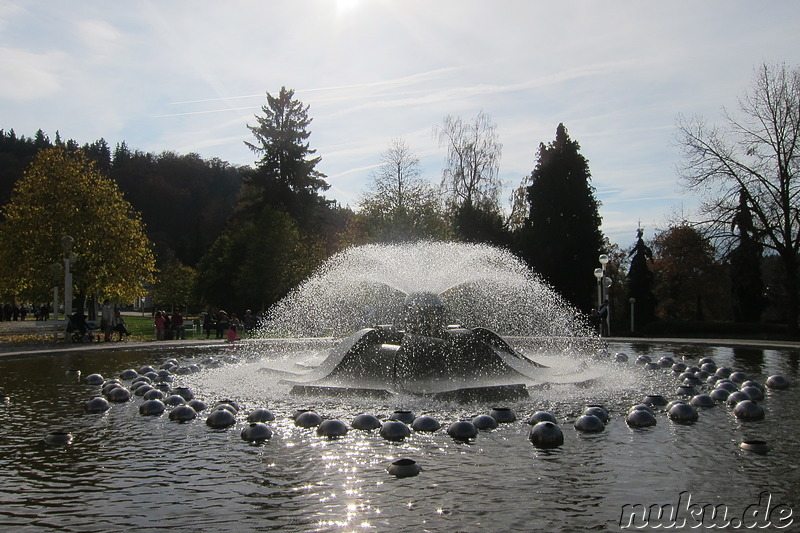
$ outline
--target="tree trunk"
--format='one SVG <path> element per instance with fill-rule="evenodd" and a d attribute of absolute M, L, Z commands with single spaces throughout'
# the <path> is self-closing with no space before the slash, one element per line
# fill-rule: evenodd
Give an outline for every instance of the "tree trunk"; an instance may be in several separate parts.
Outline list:
<path fill-rule="evenodd" d="M 792 336 L 797 336 L 798 332 L 798 307 L 800 303 L 798 296 L 798 272 L 797 257 L 793 251 L 782 255 L 785 270 L 787 299 L 786 303 L 787 331 Z"/>

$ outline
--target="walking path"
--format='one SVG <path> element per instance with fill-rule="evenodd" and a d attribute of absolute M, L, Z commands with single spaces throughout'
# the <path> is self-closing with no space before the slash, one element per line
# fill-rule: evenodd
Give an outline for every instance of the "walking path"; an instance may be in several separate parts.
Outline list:
<path fill-rule="evenodd" d="M 140 341 L 122 341 L 79 343 L 68 343 L 63 340 L 63 328 L 58 341 L 53 338 L 52 326 L 56 321 L 41 322 L 30 320 L 0 322 L 0 358 L 9 357 L 21 357 L 51 355 L 60 353 L 103 350 L 131 350 L 181 346 L 217 346 L 227 344 L 224 340 L 214 339 L 194 339 L 163 341 L 148 340 Z M 22 342 L 4 342 L 2 339 L 15 336 L 28 337 L 36 336 L 37 340 Z M 48 325 L 46 334 L 41 331 L 44 324 Z"/>
<path fill-rule="evenodd" d="M 226 341 L 215 339 L 188 339 L 186 340 L 154 341 L 121 341 L 81 343 L 66 343 L 62 341 L 47 341 L 25 345 L 14 343 L 6 349 L 0 342 L 0 358 L 13 357 L 23 357 L 53 355 L 60 353 L 93 351 L 102 350 L 127 350 L 150 349 L 168 347 L 195 347 L 232 345 Z M 238 340 L 237 344 L 243 342 Z"/>
<path fill-rule="evenodd" d="M 780 340 L 754 339 L 736 339 L 704 338 L 665 338 L 629 337 L 608 337 L 606 340 L 611 343 L 628 343 L 630 344 L 643 343 L 693 344 L 723 346 L 749 347 L 765 349 L 796 349 L 800 350 L 800 342 L 796 341 Z"/>
<path fill-rule="evenodd" d="M 195 339 L 160 341 L 122 341 L 82 343 L 69 343 L 54 340 L 50 337 L 28 343 L 4 342 L 0 341 L 0 358 L 51 355 L 59 353 L 104 350 L 126 350 L 149 349 L 168 347 L 192 347 L 229 345 L 226 341 L 217 339 Z M 750 347 L 761 349 L 800 349 L 800 342 L 779 340 L 682 338 L 607 337 L 608 343 L 626 343 L 630 344 L 645 343 L 696 344 L 722 346 Z M 11 335 L 37 335 L 37 322 L 32 320 L 24 321 L 0 322 L 0 338 Z M 246 343 L 246 339 L 237 343 Z"/>

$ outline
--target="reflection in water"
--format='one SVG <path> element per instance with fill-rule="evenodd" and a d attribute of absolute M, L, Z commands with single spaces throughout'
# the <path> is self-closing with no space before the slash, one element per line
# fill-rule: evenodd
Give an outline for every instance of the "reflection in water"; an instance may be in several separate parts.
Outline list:
<path fill-rule="evenodd" d="M 800 511 L 800 450 L 798 417 L 785 417 L 800 401 L 797 351 L 749 350 L 750 354 L 725 348 L 651 345 L 611 345 L 610 352 L 627 352 L 632 361 L 645 350 L 652 357 L 688 357 L 690 362 L 709 355 L 720 365 L 744 370 L 762 383 L 769 374 L 784 373 L 795 385 L 787 391 L 767 391 L 764 422 L 740 423 L 724 405 L 702 410 L 697 424 L 673 425 L 662 411 L 656 414 L 658 425 L 647 429 L 629 429 L 623 421 L 628 408 L 648 394 L 659 393 L 673 400 L 676 378 L 669 370 L 648 371 L 632 363 L 614 368 L 591 387 L 561 386 L 531 391 L 531 398 L 511 404 L 520 420 L 480 434 L 471 444 L 456 443 L 443 431 L 414 435 L 400 443 L 386 442 L 377 433 L 352 430 L 342 439 L 329 440 L 295 426 L 289 416 L 296 408 L 312 406 L 325 416 L 349 422 L 359 412 L 369 412 L 385 418 L 398 407 L 433 416 L 446 426 L 449 422 L 487 412 L 493 405 L 444 403 L 411 397 L 382 400 L 351 398 L 292 398 L 273 376 L 245 371 L 246 378 L 224 381 L 223 376 L 255 365 L 250 361 L 185 378 L 197 395 L 210 403 L 229 395 L 242 406 L 237 425 L 229 430 L 210 430 L 200 419 L 184 424 L 138 414 L 139 397 L 101 414 L 85 414 L 82 405 L 99 391 L 64 373 L 72 368 L 114 376 L 124 369 L 159 363 L 171 357 L 198 362 L 221 351 L 94 352 L 70 356 L 0 361 L 0 392 L 11 397 L 10 405 L 0 406 L 0 528 L 57 529 L 89 531 L 165 529 L 179 531 L 215 530 L 344 531 L 363 529 L 402 531 L 503 531 L 617 529 L 622 505 L 675 503 L 681 491 L 690 491 L 695 502 L 724 505 L 740 513 L 767 489 L 777 501 Z M 525 419 L 540 408 L 554 412 L 565 435 L 564 446 L 554 450 L 538 450 L 530 444 Z M 276 415 L 273 439 L 258 446 L 244 442 L 239 435 L 248 410 L 268 406 Z M 584 435 L 571 427 L 587 404 L 605 404 L 612 417 L 602 434 Z M 419 476 L 399 479 L 389 476 L 385 468 L 399 458 L 413 458 L 423 469 Z M 41 437 L 56 426 L 71 431 L 75 443 L 65 448 L 45 446 Z M 769 455 L 759 456 L 739 450 L 738 443 L 747 439 L 765 439 L 774 449 Z M 227 353 L 254 360 L 262 356 L 241 350 Z"/>
<path fill-rule="evenodd" d="M 631 345 L 631 350 L 637 353 L 637 355 L 649 355 L 655 351 L 657 347 L 651 343 L 638 342 L 633 342 Z"/>
<path fill-rule="evenodd" d="M 733 365 L 740 371 L 747 373 L 755 373 L 760 371 L 764 364 L 764 350 L 750 347 L 732 347 L 733 359 Z"/>
<path fill-rule="evenodd" d="M 787 366 L 787 372 L 790 372 L 796 374 L 800 372 L 800 351 L 792 350 L 784 351 L 785 355 L 785 359 Z"/>

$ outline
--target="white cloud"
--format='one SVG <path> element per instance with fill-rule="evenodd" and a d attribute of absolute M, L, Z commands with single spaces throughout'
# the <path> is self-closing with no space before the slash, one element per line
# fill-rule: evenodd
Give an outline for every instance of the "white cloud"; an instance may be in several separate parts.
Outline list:
<path fill-rule="evenodd" d="M 87 48 L 99 51 L 112 47 L 116 47 L 120 42 L 122 35 L 113 25 L 108 22 L 103 20 L 92 19 L 90 20 L 79 20 L 76 24 L 76 32 Z"/>
<path fill-rule="evenodd" d="M 58 93 L 62 87 L 61 78 L 61 66 L 66 58 L 61 52 L 51 52 L 39 54 L 12 48 L 0 48 L 0 99 L 6 99 L 19 102 L 34 101 L 44 98 L 52 97 Z"/>
<path fill-rule="evenodd" d="M 764 60 L 800 64 L 800 36 L 795 27 L 800 5 L 792 2 L 732 3 L 725 0 L 670 4 L 572 2 L 547 4 L 512 0 L 498 4 L 487 1 L 368 0 L 340 9 L 330 1 L 141 2 L 114 11 L 98 0 L 68 4 L 31 0 L 23 3 L 0 0 L 0 107 L 4 127 L 31 136 L 39 127 L 86 142 L 102 136 L 143 150 L 193 152 L 239 164 L 251 164 L 256 158 L 242 142 L 251 138 L 246 126 L 264 103 L 265 90 L 275 94 L 284 84 L 311 108 L 311 145 L 323 159 L 319 169 L 331 177 L 330 196 L 352 205 L 366 185 L 369 174 L 391 138 L 401 135 L 421 158 L 425 176 L 438 182 L 444 154 L 431 132 L 447 113 L 472 118 L 482 109 L 494 118 L 504 149 L 499 176 L 512 187 L 533 170 L 538 144 L 552 141 L 557 123 L 564 123 L 588 160 L 604 216 L 604 231 L 632 240 L 639 218 L 649 227 L 682 200 L 674 170 L 679 158 L 672 132 L 677 113 L 716 119 L 721 105 L 732 107 L 753 76 L 753 66 Z"/>

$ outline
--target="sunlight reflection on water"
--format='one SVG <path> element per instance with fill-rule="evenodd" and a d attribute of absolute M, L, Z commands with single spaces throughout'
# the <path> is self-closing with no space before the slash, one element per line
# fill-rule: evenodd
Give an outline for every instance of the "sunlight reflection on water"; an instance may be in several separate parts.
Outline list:
<path fill-rule="evenodd" d="M 741 511 L 754 502 L 761 490 L 770 490 L 774 499 L 800 510 L 800 445 L 796 436 L 800 425 L 793 414 L 800 398 L 796 385 L 787 391 L 767 391 L 764 422 L 739 422 L 724 405 L 702 410 L 697 424 L 672 424 L 661 411 L 655 428 L 631 430 L 623 421 L 627 409 L 652 392 L 673 398 L 677 379 L 668 371 L 647 371 L 632 362 L 621 369 L 610 364 L 603 380 L 586 387 L 571 385 L 532 390 L 529 399 L 511 403 L 520 420 L 480 434 L 472 444 L 455 442 L 444 431 L 449 422 L 488 411 L 493 405 L 446 403 L 411 397 L 387 399 L 291 397 L 275 376 L 255 371 L 260 363 L 251 352 L 215 348 L 199 350 L 156 350 L 148 352 L 88 352 L 76 355 L 0 361 L 0 390 L 12 400 L 0 409 L 0 527 L 94 531 L 165 528 L 178 531 L 216 530 L 347 531 L 357 530 L 452 531 L 615 528 L 623 505 L 674 503 L 680 491 L 691 491 L 697 502 L 720 503 Z M 105 414 L 85 414 L 83 404 L 99 390 L 64 375 L 70 367 L 114 376 L 126 368 L 158 363 L 170 357 L 193 361 L 234 353 L 245 361 L 187 376 L 184 382 L 209 403 L 228 396 L 241 404 L 237 425 L 227 430 L 211 430 L 202 417 L 184 424 L 138 414 L 141 398 L 115 405 Z M 325 416 L 349 423 L 356 414 L 366 411 L 384 418 L 400 407 L 437 417 L 444 429 L 433 433 L 414 433 L 402 443 L 390 443 L 374 432 L 351 430 L 344 438 L 328 439 L 294 425 L 290 416 L 296 408 L 310 406 Z M 784 374 L 797 385 L 799 354 L 791 351 L 637 344 L 611 346 L 616 351 L 691 358 L 712 357 L 720 364 L 744 370 L 763 383 L 770 374 Z M 524 420 L 540 408 L 554 412 L 565 434 L 564 445 L 552 451 L 532 447 Z M 273 439 L 258 446 L 244 442 L 239 435 L 248 410 L 265 406 L 274 412 Z M 588 403 L 602 403 L 610 409 L 612 418 L 601 434 L 580 434 L 571 425 Z M 399 458 L 413 458 L 423 469 L 417 477 L 393 478 L 385 469 Z M 73 444 L 63 449 L 44 446 L 42 436 L 55 427 L 67 429 L 75 436 Z M 764 457 L 741 451 L 737 443 L 754 437 L 768 441 L 774 450 Z"/>

